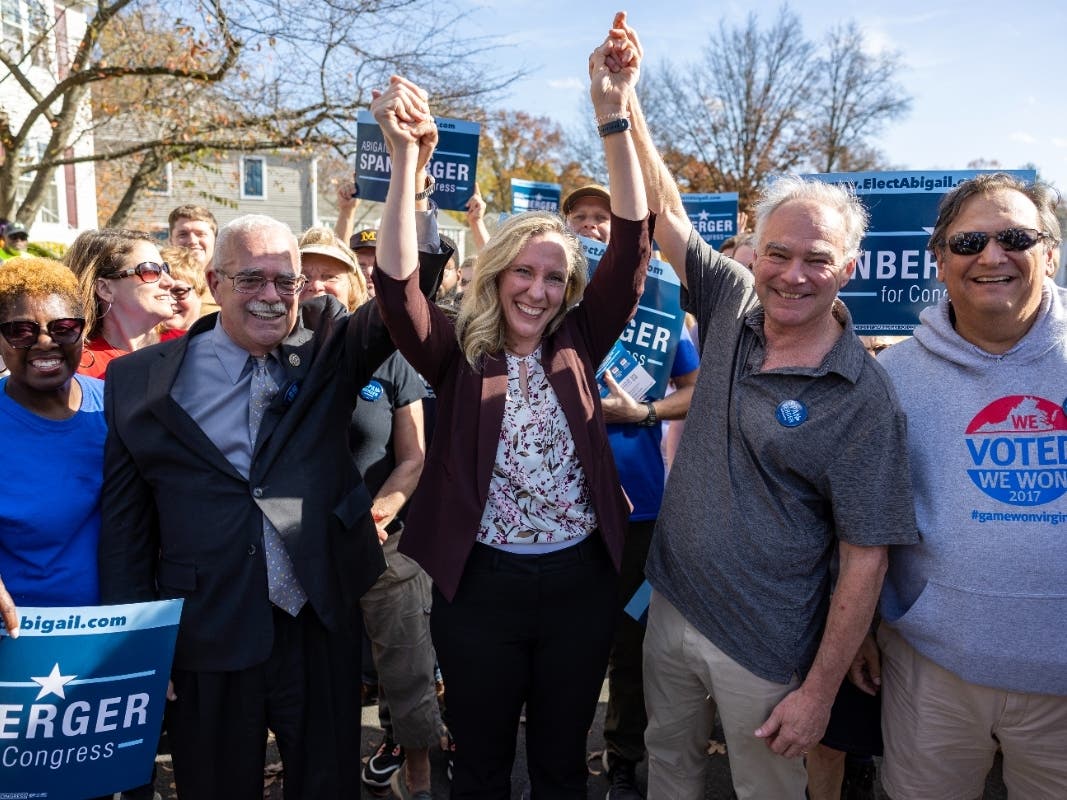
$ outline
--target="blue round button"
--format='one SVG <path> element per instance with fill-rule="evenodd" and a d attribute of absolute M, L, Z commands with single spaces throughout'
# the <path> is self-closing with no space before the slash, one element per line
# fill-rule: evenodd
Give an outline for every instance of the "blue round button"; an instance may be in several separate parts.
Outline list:
<path fill-rule="evenodd" d="M 383 386 L 376 380 L 372 380 L 360 390 L 360 397 L 366 401 L 373 402 L 379 399 L 384 392 Z"/>
<path fill-rule="evenodd" d="M 806 421 L 808 417 L 808 411 L 806 406 L 801 402 L 797 400 L 786 400 L 779 404 L 776 410 L 775 415 L 778 422 L 785 427 L 797 427 Z"/>

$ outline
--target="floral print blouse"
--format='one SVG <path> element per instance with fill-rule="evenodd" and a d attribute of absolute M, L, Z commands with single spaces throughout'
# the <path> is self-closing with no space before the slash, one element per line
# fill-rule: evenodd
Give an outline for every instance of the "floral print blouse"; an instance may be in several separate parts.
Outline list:
<path fill-rule="evenodd" d="M 598 525 L 584 471 L 577 457 L 567 420 L 543 369 L 540 348 L 525 357 L 506 353 L 508 384 L 503 421 L 485 509 L 481 520 L 477 541 L 491 545 L 554 545 L 553 550 L 571 538 L 576 540 L 593 532 Z M 520 379 L 520 364 L 526 364 L 528 393 L 523 394 Z"/>

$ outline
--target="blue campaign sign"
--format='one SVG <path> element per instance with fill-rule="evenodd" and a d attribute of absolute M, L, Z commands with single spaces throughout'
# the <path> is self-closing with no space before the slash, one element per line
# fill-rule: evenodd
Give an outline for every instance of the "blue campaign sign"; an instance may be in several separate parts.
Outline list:
<path fill-rule="evenodd" d="M 558 212 L 561 199 L 561 185 L 557 183 L 530 181 L 512 178 L 510 182 L 512 195 L 512 212 L 517 213 L 535 210 Z"/>
<path fill-rule="evenodd" d="M 737 233 L 738 200 L 739 196 L 736 192 L 711 194 L 681 194 L 683 205 L 695 229 L 702 239 L 718 250 L 723 241 Z"/>
<path fill-rule="evenodd" d="M 926 171 L 817 174 L 810 176 L 827 182 L 851 184 L 870 214 L 870 224 L 853 277 L 839 294 L 848 306 L 858 333 L 869 335 L 908 335 L 918 324 L 919 314 L 925 307 L 937 303 L 945 293 L 944 285 L 938 281 L 935 257 L 926 248 L 936 220 L 938 206 L 944 194 L 963 181 L 983 171 Z M 1024 181 L 1034 181 L 1037 173 L 1027 170 L 1007 170 Z"/>
<path fill-rule="evenodd" d="M 438 117 L 436 121 L 439 137 L 437 148 L 427 168 L 436 181 L 432 198 L 442 210 L 464 210 L 474 190 L 480 130 L 480 125 L 474 122 Z M 387 194 L 391 163 L 380 128 L 369 110 L 359 110 L 357 118 L 357 157 L 355 174 L 358 194 L 363 200 L 384 201 Z"/>
<path fill-rule="evenodd" d="M 4 629 L 0 634 L 0 798 L 52 798 L 59 800 L 107 795 L 149 782 L 160 732 L 182 600 L 125 605 L 54 608 L 20 608 L 19 638 L 13 640 Z"/>
<path fill-rule="evenodd" d="M 680 305 L 680 283 L 671 265 L 653 258 L 648 265 L 645 288 L 636 313 L 618 340 L 656 382 L 645 396 L 648 400 L 660 399 L 665 396 L 671 370 L 684 322 L 684 315 Z M 579 236 L 590 265 L 589 272 L 591 276 L 607 248 L 603 242 Z"/>

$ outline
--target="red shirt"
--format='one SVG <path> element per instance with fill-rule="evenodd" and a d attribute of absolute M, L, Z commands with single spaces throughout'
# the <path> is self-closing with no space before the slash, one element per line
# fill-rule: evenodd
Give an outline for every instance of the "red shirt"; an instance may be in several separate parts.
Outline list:
<path fill-rule="evenodd" d="M 96 378 L 104 379 L 107 366 L 111 360 L 127 355 L 130 351 L 112 347 L 102 335 L 88 340 L 84 344 L 81 362 L 77 373 Z M 184 335 L 187 331 L 183 330 L 168 329 L 160 335 L 160 342 L 171 340 Z"/>

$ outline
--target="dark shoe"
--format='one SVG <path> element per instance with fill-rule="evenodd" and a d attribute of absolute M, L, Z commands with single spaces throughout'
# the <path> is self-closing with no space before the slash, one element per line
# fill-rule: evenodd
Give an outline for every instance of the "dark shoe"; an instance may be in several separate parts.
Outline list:
<path fill-rule="evenodd" d="M 368 786 L 379 788 L 389 788 L 391 777 L 399 771 L 405 760 L 404 749 L 387 737 L 363 767 L 361 771 L 361 781 Z"/>
<path fill-rule="evenodd" d="M 842 800 L 874 800 L 876 796 L 874 788 L 875 778 L 875 767 L 873 759 L 857 759 L 849 756 L 846 760 L 841 796 Z"/>
<path fill-rule="evenodd" d="M 613 756 L 609 758 L 605 753 L 605 762 L 608 768 L 608 777 L 611 787 L 606 796 L 606 800 L 643 800 L 643 796 L 637 788 L 636 773 L 636 763 Z"/>

